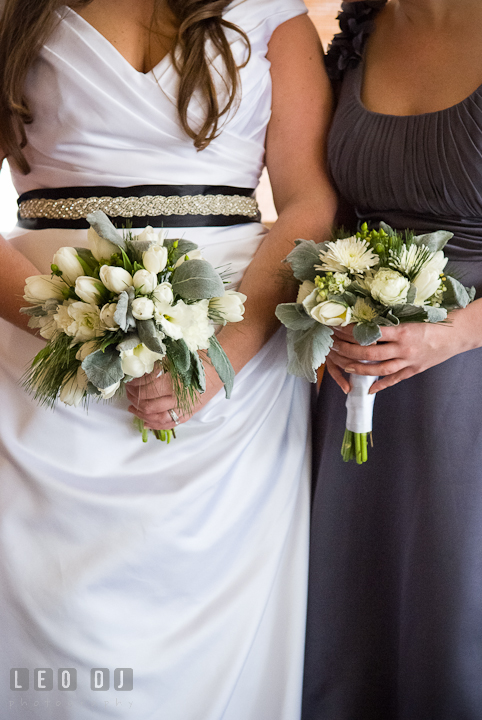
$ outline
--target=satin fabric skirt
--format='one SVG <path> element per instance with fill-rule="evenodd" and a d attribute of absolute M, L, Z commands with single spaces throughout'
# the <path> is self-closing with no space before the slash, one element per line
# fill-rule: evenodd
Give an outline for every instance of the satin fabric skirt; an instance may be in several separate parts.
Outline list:
<path fill-rule="evenodd" d="M 223 391 L 178 430 L 178 438 L 168 446 L 153 439 L 143 445 L 124 401 L 91 404 L 89 410 L 58 405 L 54 411 L 39 407 L 19 385 L 21 374 L 43 342 L 2 321 L 0 360 L 1 403 L 0 426 L 0 637 L 1 716 L 75 720 L 136 717 L 140 720 L 296 720 L 300 714 L 306 596 L 310 457 L 309 428 L 309 386 L 286 374 L 285 336 L 281 329 L 237 376 L 231 400 L 225 401 Z M 229 260 L 237 280 L 265 233 L 259 225 L 221 229 L 186 229 L 178 233 L 199 243 L 205 257 L 219 267 Z M 41 231 L 19 234 L 11 240 L 44 272 L 59 245 L 85 245 L 85 231 Z M 70 691 L 59 689 L 58 671 L 75 669 L 78 687 Z M 52 690 L 35 690 L 36 669 L 52 670 Z M 90 688 L 94 669 L 109 670 L 110 689 Z M 15 689 L 10 683 L 12 669 L 28 670 L 29 689 Z M 133 690 L 120 690 L 117 669 L 133 670 Z"/>

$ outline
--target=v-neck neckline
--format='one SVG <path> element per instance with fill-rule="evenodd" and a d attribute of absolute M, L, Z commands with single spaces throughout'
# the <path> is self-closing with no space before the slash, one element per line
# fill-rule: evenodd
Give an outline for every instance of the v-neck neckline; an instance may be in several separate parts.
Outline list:
<path fill-rule="evenodd" d="M 152 76 L 157 80 L 156 71 L 160 69 L 162 65 L 170 63 L 171 57 L 171 53 L 169 52 L 152 68 L 147 73 L 136 69 L 116 47 L 98 30 L 94 26 L 68 5 L 65 5 L 65 7 L 74 19 L 88 28 L 92 35 L 98 38 L 105 45 L 110 48 L 112 53 L 116 55 L 124 65 L 128 67 L 136 76 L 147 77 Z"/>

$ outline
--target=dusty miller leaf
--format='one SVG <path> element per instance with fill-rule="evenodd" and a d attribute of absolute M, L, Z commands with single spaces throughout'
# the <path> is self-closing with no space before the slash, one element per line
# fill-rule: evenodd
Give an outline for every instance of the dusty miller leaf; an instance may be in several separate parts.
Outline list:
<path fill-rule="evenodd" d="M 86 373 L 89 380 L 96 388 L 103 389 L 107 388 L 121 380 L 124 376 L 119 355 L 115 350 L 104 352 L 97 350 L 86 357 L 82 363 L 82 367 Z"/>
<path fill-rule="evenodd" d="M 87 215 L 86 219 L 96 232 L 100 236 L 121 248 L 125 249 L 126 245 L 123 237 L 117 230 L 105 213 L 101 210 L 97 210 Z"/>
<path fill-rule="evenodd" d="M 381 338 L 382 334 L 379 326 L 374 323 L 359 323 L 353 327 L 353 337 L 360 345 L 364 346 L 371 345 Z"/>
<path fill-rule="evenodd" d="M 203 260 L 194 259 L 183 262 L 173 273 L 171 282 L 173 292 L 185 300 L 195 300 L 208 299 L 224 295 L 224 285 L 222 279 L 213 267 L 208 262 Z"/>
<path fill-rule="evenodd" d="M 316 322 L 314 326 L 304 331 L 300 330 L 287 330 L 288 366 L 288 372 L 294 375 L 305 378 L 314 384 L 317 378 L 315 370 L 324 363 L 333 343 L 332 336 L 333 332 L 332 328 Z"/>
<path fill-rule="evenodd" d="M 226 397 L 228 399 L 230 398 L 234 382 L 235 372 L 228 358 L 216 337 L 213 335 L 210 339 L 210 343 L 208 351 L 208 355 L 219 377 L 224 384 Z"/>
<path fill-rule="evenodd" d="M 145 320 L 136 320 L 136 326 L 137 332 L 142 343 L 151 351 L 162 355 L 166 355 L 166 348 L 162 340 L 166 336 L 157 329 L 156 322 L 152 319 Z"/>
<path fill-rule="evenodd" d="M 294 303 L 284 303 L 278 305 L 275 311 L 276 316 L 282 323 L 286 327 L 293 330 L 306 330 L 317 322 L 312 317 L 307 314 L 302 304 Z"/>
<path fill-rule="evenodd" d="M 319 271 L 315 270 L 314 265 L 321 265 L 320 252 L 326 247 L 326 243 L 316 243 L 312 240 L 304 240 L 300 239 L 295 241 L 296 247 L 290 252 L 285 261 L 291 265 L 294 277 L 302 281 L 307 280 L 314 281 L 315 278 Z"/>

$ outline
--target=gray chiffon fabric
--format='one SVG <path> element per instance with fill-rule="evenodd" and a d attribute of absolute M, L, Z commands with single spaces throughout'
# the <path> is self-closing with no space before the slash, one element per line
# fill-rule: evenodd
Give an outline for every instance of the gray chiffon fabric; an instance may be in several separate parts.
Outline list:
<path fill-rule="evenodd" d="M 345 420 L 345 395 L 326 375 L 319 396 L 314 432 L 316 485 L 314 498 L 303 720 L 482 720 L 482 351 L 472 349 L 378 394 L 375 401 L 373 434 L 375 446 L 369 450 L 369 461 L 361 466 L 343 462 L 340 453 Z M 330 169 L 341 193 L 356 209 L 358 219 L 421 231 L 447 229 L 455 234 L 447 249 L 453 274 L 482 294 L 482 86 L 463 102 L 440 112 L 405 117 L 381 115 L 364 109 L 360 99 L 363 63 L 347 71 L 329 140 Z"/>

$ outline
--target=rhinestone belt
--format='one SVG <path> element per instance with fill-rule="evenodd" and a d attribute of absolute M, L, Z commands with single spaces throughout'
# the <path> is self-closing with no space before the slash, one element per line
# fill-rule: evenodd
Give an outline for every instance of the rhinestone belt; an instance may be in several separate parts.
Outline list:
<path fill-rule="evenodd" d="M 137 186 L 126 188 L 100 187 L 76 187 L 36 190 L 25 193 L 18 200 L 18 224 L 29 229 L 38 229 L 50 227 L 63 227 L 68 228 L 89 227 L 85 219 L 88 214 L 98 209 L 102 210 L 117 224 L 128 224 L 133 227 L 141 227 L 148 225 L 165 227 L 188 226 L 227 225 L 259 221 L 259 209 L 252 189 L 223 186 Z"/>

